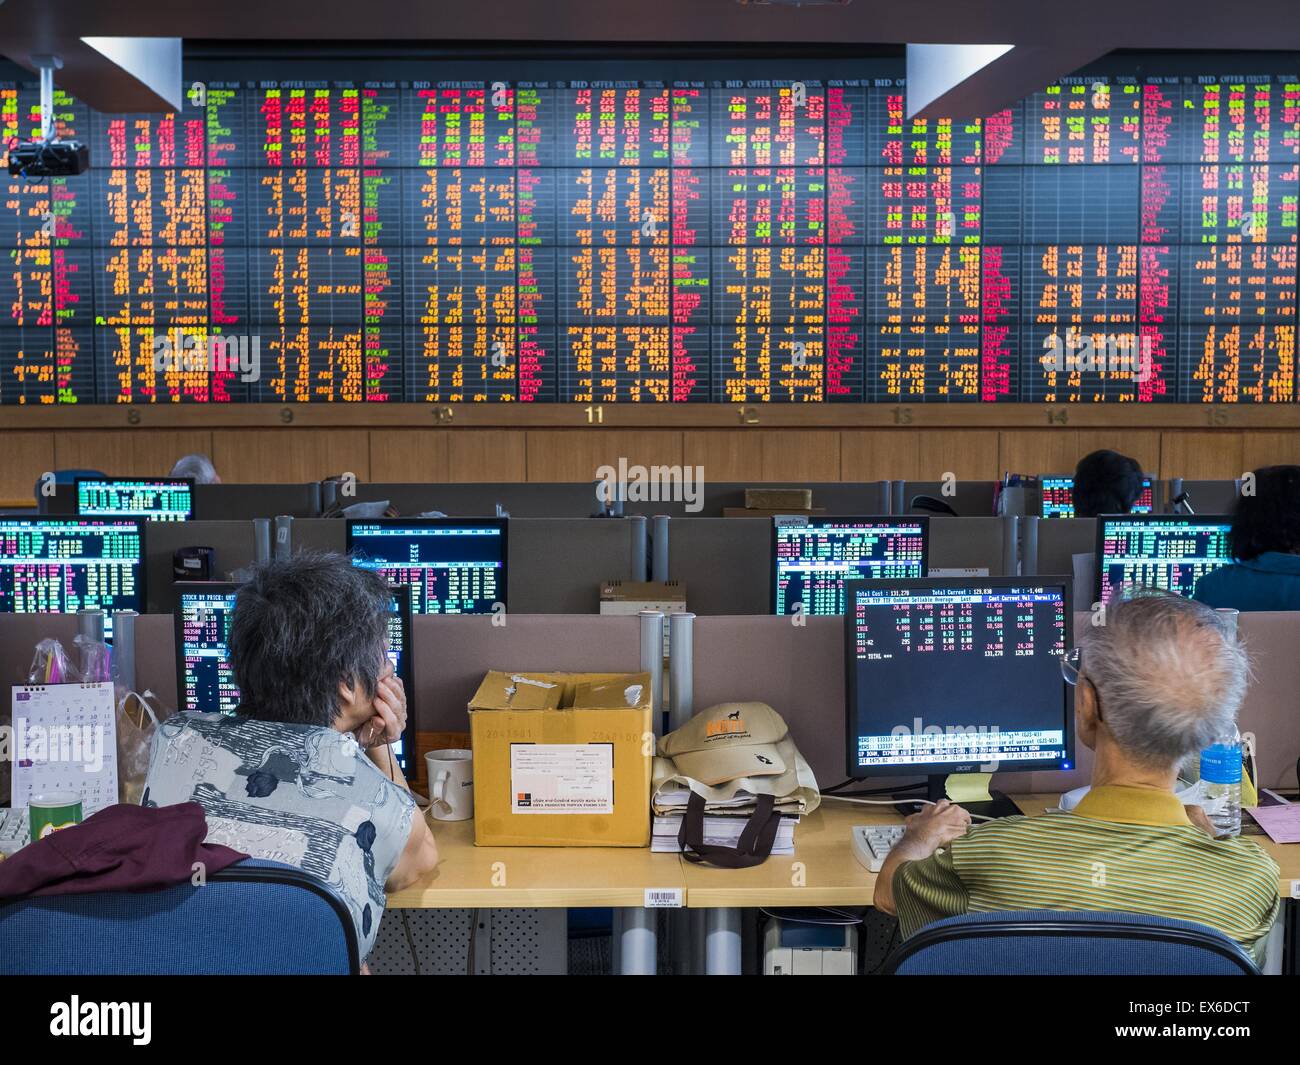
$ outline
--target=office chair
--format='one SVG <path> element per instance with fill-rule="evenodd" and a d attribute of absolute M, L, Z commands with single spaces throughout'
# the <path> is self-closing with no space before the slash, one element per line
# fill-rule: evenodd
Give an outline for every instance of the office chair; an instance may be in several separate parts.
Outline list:
<path fill-rule="evenodd" d="M 1256 965 L 1235 942 L 1218 931 L 1192 922 L 1144 914 L 1080 911 L 1015 911 L 971 914 L 945 919 L 927 926 L 896 949 L 881 968 L 885 975 L 1260 975 Z"/>
<path fill-rule="evenodd" d="M 180 884 L 157 892 L 110 892 L 30 898 L 0 905 L 0 975 L 246 975 L 357 974 L 360 965 L 355 926 L 343 900 L 324 882 L 296 868 L 277 863 L 248 859 L 207 876 L 205 885 Z"/>
<path fill-rule="evenodd" d="M 908 513 L 919 511 L 925 513 L 947 516 L 958 516 L 956 511 L 948 502 L 933 496 L 920 494 L 913 497 L 908 506 Z"/>

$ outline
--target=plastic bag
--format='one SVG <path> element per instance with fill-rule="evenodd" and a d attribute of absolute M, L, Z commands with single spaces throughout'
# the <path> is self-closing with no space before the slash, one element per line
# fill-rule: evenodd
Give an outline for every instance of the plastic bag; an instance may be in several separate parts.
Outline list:
<path fill-rule="evenodd" d="M 27 683 L 42 685 L 74 682 L 80 679 L 80 669 L 67 656 L 60 642 L 56 639 L 46 638 L 38 642 L 27 676 Z"/>
<path fill-rule="evenodd" d="M 151 744 L 160 720 L 148 701 L 156 698 L 150 690 L 140 694 L 129 690 L 118 699 L 116 721 L 118 765 L 119 799 L 120 803 L 136 805 L 140 803 L 148 770 Z"/>

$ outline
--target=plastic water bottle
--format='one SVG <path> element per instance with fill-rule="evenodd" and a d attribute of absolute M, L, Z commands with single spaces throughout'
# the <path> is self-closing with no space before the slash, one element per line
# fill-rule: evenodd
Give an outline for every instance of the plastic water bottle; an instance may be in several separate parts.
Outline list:
<path fill-rule="evenodd" d="M 1239 836 L 1241 831 L 1242 742 L 1235 723 L 1224 736 L 1202 752 L 1200 760 L 1200 776 L 1207 803 L 1207 815 L 1218 835 Z"/>

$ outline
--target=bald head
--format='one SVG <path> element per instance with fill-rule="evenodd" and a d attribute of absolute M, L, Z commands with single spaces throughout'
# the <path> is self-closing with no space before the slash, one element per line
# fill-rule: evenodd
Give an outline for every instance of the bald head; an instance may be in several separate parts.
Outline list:
<path fill-rule="evenodd" d="M 1144 766 L 1172 768 L 1189 755 L 1207 747 L 1231 727 L 1246 692 L 1250 669 L 1244 648 L 1215 611 L 1200 603 L 1170 593 L 1140 590 L 1133 597 L 1107 603 L 1104 624 L 1090 626 L 1081 638 L 1083 676 L 1094 686 L 1100 702 L 1100 718 L 1125 756 Z"/>

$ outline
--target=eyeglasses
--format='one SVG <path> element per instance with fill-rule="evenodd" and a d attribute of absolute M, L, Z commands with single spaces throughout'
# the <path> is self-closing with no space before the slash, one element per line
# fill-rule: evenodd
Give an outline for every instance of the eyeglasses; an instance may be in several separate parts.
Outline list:
<path fill-rule="evenodd" d="M 1081 673 L 1082 653 L 1081 648 L 1077 646 L 1061 654 L 1060 659 L 1060 665 L 1063 678 L 1071 686 L 1077 686 Z"/>

